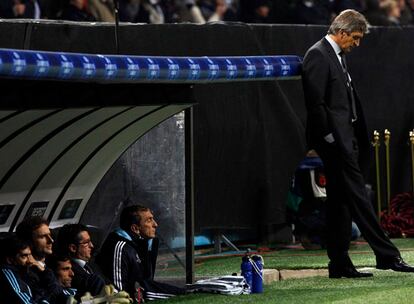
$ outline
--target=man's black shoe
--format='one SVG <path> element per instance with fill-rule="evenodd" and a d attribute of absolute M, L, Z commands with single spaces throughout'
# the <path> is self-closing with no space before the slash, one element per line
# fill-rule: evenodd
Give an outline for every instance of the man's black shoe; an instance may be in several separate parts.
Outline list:
<path fill-rule="evenodd" d="M 329 263 L 329 278 L 343 278 L 341 277 L 350 278 L 358 278 L 371 277 L 374 275 L 371 273 L 365 272 L 361 272 L 357 271 L 355 267 L 353 265 L 351 266 L 338 266 L 331 263 Z"/>
<path fill-rule="evenodd" d="M 384 270 L 388 270 L 388 269 L 400 272 L 414 272 L 414 267 L 409 265 L 406 263 L 404 261 L 401 257 L 394 257 L 390 259 L 378 260 L 377 259 L 377 263 L 376 268 L 379 269 Z"/>

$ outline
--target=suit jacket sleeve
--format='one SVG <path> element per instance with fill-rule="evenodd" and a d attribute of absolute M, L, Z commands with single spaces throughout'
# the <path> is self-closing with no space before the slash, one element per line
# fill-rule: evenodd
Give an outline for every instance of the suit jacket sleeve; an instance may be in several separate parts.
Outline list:
<path fill-rule="evenodd" d="M 328 110 L 326 100 L 326 95 L 329 88 L 330 68 L 328 60 L 320 50 L 316 48 L 311 48 L 305 56 L 303 66 L 302 78 L 306 104 L 308 115 L 308 127 L 311 131 L 313 136 L 323 137 L 333 132 L 328 119 Z"/>
<path fill-rule="evenodd" d="M 72 281 L 72 287 L 77 289 L 81 296 L 88 291 L 94 296 L 98 295 L 101 291 L 105 285 L 105 281 L 101 277 L 95 273 L 89 274 L 79 266 L 76 262 L 72 262 L 72 268 L 74 272 L 74 277 Z"/>

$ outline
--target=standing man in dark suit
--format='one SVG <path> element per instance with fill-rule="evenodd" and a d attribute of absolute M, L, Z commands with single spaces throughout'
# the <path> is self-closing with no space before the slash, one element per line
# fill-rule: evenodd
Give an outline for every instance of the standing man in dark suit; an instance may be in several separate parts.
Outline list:
<path fill-rule="evenodd" d="M 364 160 L 369 148 L 369 141 L 364 118 L 359 98 L 347 69 L 345 54 L 358 47 L 362 38 L 368 31 L 368 25 L 364 16 L 354 10 L 345 10 L 338 15 L 332 23 L 326 36 L 310 48 L 304 57 L 302 78 L 307 110 L 307 135 L 309 147 L 315 149 L 323 161 L 327 178 L 327 192 L 328 200 L 327 219 L 328 233 L 327 250 L 330 261 L 329 266 L 329 278 L 352 277 L 370 277 L 372 273 L 360 272 L 356 270 L 349 257 L 348 253 L 351 236 L 352 219 L 356 222 L 364 237 L 375 253 L 378 269 L 389 269 L 405 272 L 414 272 L 414 268 L 406 264 L 402 259 L 398 250 L 381 229 L 365 188 L 365 184 L 360 165 L 364 165 Z"/>

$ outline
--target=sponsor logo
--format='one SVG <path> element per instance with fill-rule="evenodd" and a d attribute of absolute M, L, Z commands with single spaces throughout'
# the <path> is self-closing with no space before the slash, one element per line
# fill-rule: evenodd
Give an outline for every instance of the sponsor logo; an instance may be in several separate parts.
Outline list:
<path fill-rule="evenodd" d="M 13 52 L 13 70 L 12 68 L 13 74 L 17 74 L 23 72 L 25 69 L 27 65 L 26 61 L 25 59 L 20 57 L 20 56 L 17 52 Z"/>
<path fill-rule="evenodd" d="M 208 60 L 208 67 L 209 71 L 208 76 L 209 79 L 214 79 L 218 77 L 219 73 L 219 65 L 215 63 L 210 59 L 206 59 Z"/>
<path fill-rule="evenodd" d="M 85 56 L 82 56 L 82 58 L 83 62 L 82 62 L 84 73 L 83 71 L 83 76 L 86 77 L 91 77 L 95 75 L 96 71 L 96 67 L 94 63 L 90 62 L 89 58 Z"/>
<path fill-rule="evenodd" d="M 169 58 L 167 58 L 168 66 L 168 79 L 174 79 L 178 78 L 178 77 L 180 73 L 180 66 L 174 62 L 174 61 Z"/>
<path fill-rule="evenodd" d="M 291 69 L 290 65 L 282 58 L 280 59 L 281 63 L 281 72 L 283 76 L 285 76 L 289 74 Z"/>
<path fill-rule="evenodd" d="M 111 62 L 111 60 L 107 57 L 100 55 L 99 57 L 103 58 L 105 62 L 105 77 L 108 78 L 113 78 L 117 73 L 117 69 L 118 71 L 117 65 Z"/>
<path fill-rule="evenodd" d="M 188 78 L 191 79 L 198 79 L 200 76 L 200 65 L 190 58 L 188 58 L 189 66 L 190 71 L 189 72 Z"/>
<path fill-rule="evenodd" d="M 134 62 L 131 58 L 128 57 L 126 58 L 127 62 L 127 74 L 129 78 L 138 78 L 139 76 L 140 69 L 138 64 Z"/>
<path fill-rule="evenodd" d="M 228 79 L 232 79 L 236 77 L 237 75 L 238 70 L 236 65 L 235 65 L 228 59 L 226 59 L 227 78 Z"/>
<path fill-rule="evenodd" d="M 256 74 L 256 66 L 254 64 L 253 65 L 249 59 L 245 59 L 246 65 L 245 64 L 246 71 L 246 75 L 244 75 L 248 78 L 251 78 L 255 76 Z"/>
<path fill-rule="evenodd" d="M 147 58 L 148 66 L 148 71 L 147 78 L 150 79 L 156 79 L 158 78 L 160 73 L 160 69 L 159 64 L 158 64 L 153 60 L 151 58 Z"/>
<path fill-rule="evenodd" d="M 74 65 L 72 61 L 68 61 L 70 60 L 64 55 L 60 55 L 61 62 L 60 63 L 60 68 L 61 66 L 60 73 L 61 77 L 68 77 L 73 74 L 74 70 Z"/>
<path fill-rule="evenodd" d="M 265 76 L 269 77 L 273 75 L 273 71 L 274 71 L 273 65 L 268 62 L 268 60 L 264 59 L 263 58 L 264 68 L 264 76 Z"/>
<path fill-rule="evenodd" d="M 36 53 L 36 74 L 39 75 L 47 73 L 49 69 L 50 65 L 49 61 L 43 58 L 42 54 L 38 53 Z"/>

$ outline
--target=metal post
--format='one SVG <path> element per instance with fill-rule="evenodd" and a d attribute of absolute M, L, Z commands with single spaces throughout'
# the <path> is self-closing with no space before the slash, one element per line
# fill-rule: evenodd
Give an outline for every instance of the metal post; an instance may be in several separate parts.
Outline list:
<path fill-rule="evenodd" d="M 221 240 L 222 242 L 220 231 L 216 231 L 214 235 L 214 252 L 215 254 L 222 253 Z"/>
<path fill-rule="evenodd" d="M 194 169 L 194 157 L 193 134 L 193 108 L 191 107 L 185 110 L 185 185 L 185 194 L 186 232 L 186 283 L 190 284 L 194 282 Z"/>
<path fill-rule="evenodd" d="M 389 130 L 385 128 L 384 135 L 384 141 L 386 153 L 386 170 L 387 190 L 387 206 L 388 214 L 392 213 L 391 212 L 391 207 L 390 205 L 391 199 L 390 172 L 390 140 L 391 134 Z"/>
<path fill-rule="evenodd" d="M 380 140 L 380 136 L 378 131 L 374 130 L 373 137 L 373 144 L 375 151 L 376 174 L 377 190 L 376 188 L 377 196 L 377 205 L 378 219 L 380 219 L 381 211 L 381 192 L 380 173 L 379 154 Z"/>
<path fill-rule="evenodd" d="M 119 40 L 119 0 L 114 0 L 114 8 L 115 26 L 115 43 L 116 53 L 118 56 L 120 51 Z"/>
<path fill-rule="evenodd" d="M 409 132 L 410 141 L 411 155 L 412 173 L 412 192 L 414 197 L 414 128 L 413 130 Z"/>

